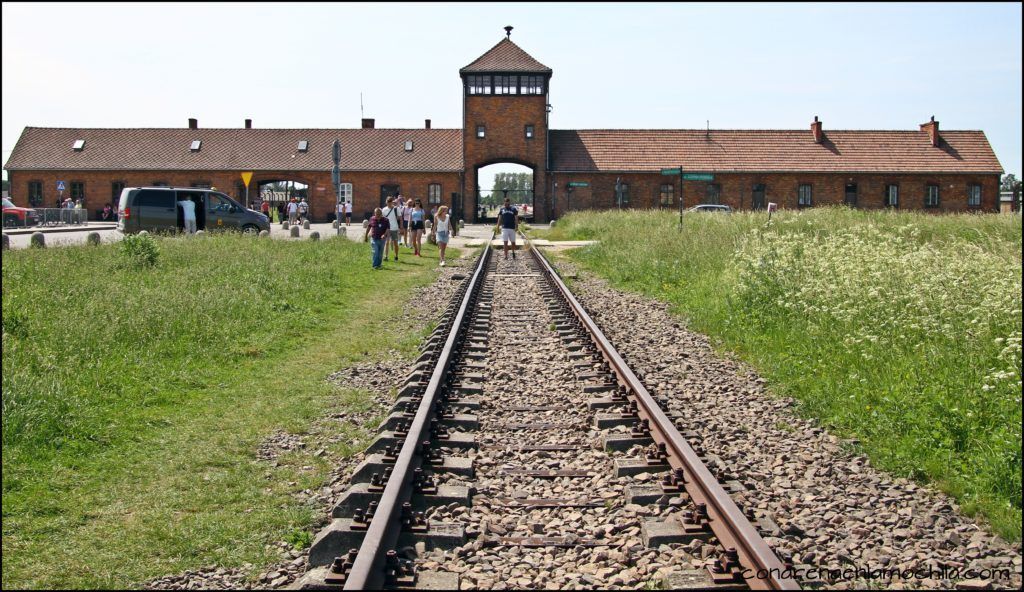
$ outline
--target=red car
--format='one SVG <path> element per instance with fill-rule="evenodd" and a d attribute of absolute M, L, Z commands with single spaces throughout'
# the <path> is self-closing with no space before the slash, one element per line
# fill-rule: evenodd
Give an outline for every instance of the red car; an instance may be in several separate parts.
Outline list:
<path fill-rule="evenodd" d="M 3 227 L 17 227 L 34 226 L 39 223 L 38 215 L 35 209 L 19 207 L 14 204 L 8 198 L 3 198 Z"/>

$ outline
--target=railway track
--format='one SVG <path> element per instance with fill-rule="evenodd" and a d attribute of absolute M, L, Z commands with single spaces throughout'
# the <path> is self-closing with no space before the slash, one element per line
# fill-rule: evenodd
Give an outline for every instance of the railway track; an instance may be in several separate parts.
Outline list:
<path fill-rule="evenodd" d="M 315 539 L 309 555 L 310 571 L 292 587 L 348 589 L 419 588 L 423 589 L 637 587 L 653 582 L 671 586 L 777 589 L 798 589 L 758 531 L 773 529 L 770 518 L 743 511 L 730 499 L 728 488 L 739 487 L 686 427 L 685 409 L 669 417 L 610 343 L 537 248 L 530 246 L 510 260 L 486 246 L 413 367 L 390 414 L 352 478 L 353 485 L 333 510 L 334 520 Z"/>

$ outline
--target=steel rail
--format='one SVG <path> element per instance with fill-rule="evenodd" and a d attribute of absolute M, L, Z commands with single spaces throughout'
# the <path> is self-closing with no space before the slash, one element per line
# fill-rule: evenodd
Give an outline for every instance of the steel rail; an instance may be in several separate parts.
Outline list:
<path fill-rule="evenodd" d="M 402 504 L 410 499 L 412 493 L 411 480 L 414 470 L 422 465 L 422 459 L 417 451 L 428 428 L 430 419 L 434 411 L 434 400 L 450 363 L 460 329 L 469 311 L 469 305 L 482 280 L 491 252 L 489 240 L 481 254 L 475 271 L 469 283 L 438 360 L 393 468 L 391 476 L 384 488 L 377 510 L 372 518 L 344 586 L 344 590 L 381 589 L 385 583 L 384 566 L 387 551 L 395 548 L 400 532 L 400 511 Z"/>
<path fill-rule="evenodd" d="M 686 480 L 685 487 L 693 502 L 706 504 L 709 516 L 709 526 L 723 547 L 736 549 L 748 586 L 753 589 L 794 590 L 801 589 L 796 581 L 787 577 L 785 567 L 704 464 L 697 454 L 661 409 L 649 392 L 537 248 L 528 242 L 530 251 L 569 304 L 574 313 L 584 326 L 623 385 L 638 404 L 638 415 L 649 422 L 652 436 L 656 443 L 665 444 L 670 466 L 684 470 Z"/>

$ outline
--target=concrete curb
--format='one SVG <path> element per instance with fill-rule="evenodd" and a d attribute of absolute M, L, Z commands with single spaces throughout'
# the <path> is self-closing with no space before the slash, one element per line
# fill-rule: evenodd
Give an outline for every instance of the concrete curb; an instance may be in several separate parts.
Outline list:
<path fill-rule="evenodd" d="M 67 232 L 78 232 L 93 231 L 110 230 L 118 228 L 116 224 L 108 225 L 87 225 L 68 227 L 46 228 L 40 227 L 36 227 L 21 229 L 3 229 L 3 234 L 16 235 L 31 234 L 35 232 L 41 232 L 45 234 Z"/>

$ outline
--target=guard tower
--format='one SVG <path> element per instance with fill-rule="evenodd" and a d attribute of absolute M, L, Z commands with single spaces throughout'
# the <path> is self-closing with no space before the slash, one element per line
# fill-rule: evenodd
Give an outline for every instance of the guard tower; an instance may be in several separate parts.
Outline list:
<path fill-rule="evenodd" d="M 473 62 L 460 70 L 463 86 L 463 158 L 465 174 L 463 197 L 463 214 L 466 221 L 482 221 L 479 205 L 482 190 L 491 189 L 479 187 L 479 168 L 498 163 L 513 163 L 529 167 L 533 170 L 533 194 L 510 197 L 513 202 L 530 203 L 535 220 L 543 222 L 550 218 L 547 199 L 548 133 L 548 91 L 552 70 L 539 62 L 510 40 L 512 26 L 507 26 L 505 38 Z"/>

